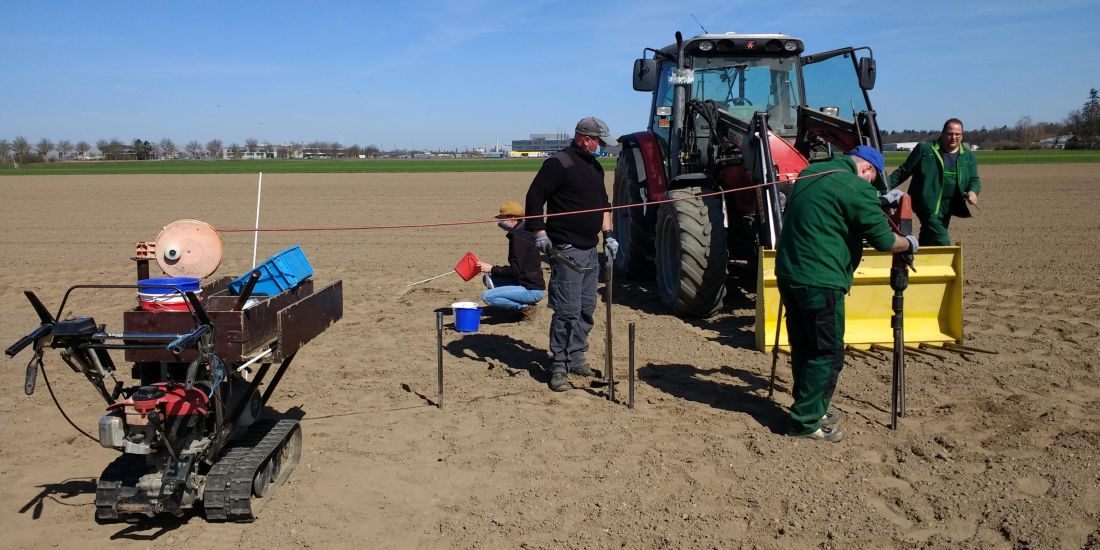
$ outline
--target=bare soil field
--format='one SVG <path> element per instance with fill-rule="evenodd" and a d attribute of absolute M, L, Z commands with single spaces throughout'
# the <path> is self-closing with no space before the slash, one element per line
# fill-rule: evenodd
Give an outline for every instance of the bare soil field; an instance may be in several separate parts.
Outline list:
<path fill-rule="evenodd" d="M 406 284 L 447 271 L 469 249 L 488 261 L 505 261 L 506 240 L 493 225 L 401 230 L 260 234 L 260 256 L 300 243 L 316 270 L 315 281 L 344 280 L 345 318 L 303 349 L 272 400 L 275 410 L 303 409 L 304 451 L 298 468 L 252 524 L 208 524 L 200 514 L 143 525 L 94 523 L 95 478 L 116 454 L 80 436 L 58 415 L 41 380 L 33 398 L 22 395 L 24 355 L 0 365 L 0 546 L 10 548 L 74 547 L 315 548 L 1100 548 L 1100 292 L 1096 275 L 1100 260 L 1100 164 L 983 167 L 983 199 L 974 219 L 953 221 L 953 237 L 965 245 L 965 342 L 1000 354 L 909 359 L 909 413 L 898 432 L 888 430 L 890 362 L 849 357 L 834 402 L 846 415 L 847 440 L 835 446 L 779 436 L 789 403 L 790 369 L 782 362 L 776 403 L 766 399 L 770 357 L 752 350 L 752 304 L 736 300 L 714 319 L 687 322 L 663 313 L 652 286 L 622 283 L 615 288 L 616 373 L 625 374 L 627 323 L 637 323 L 637 409 L 607 402 L 604 389 L 577 378 L 573 391 L 553 394 L 546 386 L 548 310 L 528 325 L 489 315 L 476 334 L 444 333 L 446 390 L 443 410 L 433 406 L 435 398 L 435 311 L 458 300 L 477 300 L 482 285 L 450 276 L 408 290 Z M 79 283 L 131 283 L 133 242 L 154 239 L 162 226 L 179 218 L 198 218 L 219 227 L 251 227 L 255 206 L 256 176 L 146 176 L 0 177 L 0 344 L 9 345 L 38 323 L 20 291 L 32 288 L 53 309 L 68 286 Z M 521 200 L 532 174 L 281 174 L 264 177 L 263 226 L 354 226 L 487 219 L 503 199 Z M 89 386 L 50 353 L 45 366 L 60 400 L 78 425 L 93 433 L 104 406 Z M 65 314 L 90 314 L 111 329 L 134 300 L 131 291 L 97 291 L 75 296 Z M 228 233 L 221 275 L 239 275 L 251 265 L 251 233 Z M 600 302 L 588 362 L 603 365 L 604 307 Z"/>

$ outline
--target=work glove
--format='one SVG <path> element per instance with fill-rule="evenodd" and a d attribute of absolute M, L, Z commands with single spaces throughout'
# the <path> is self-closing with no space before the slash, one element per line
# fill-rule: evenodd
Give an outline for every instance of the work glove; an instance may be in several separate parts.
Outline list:
<path fill-rule="evenodd" d="M 619 244 L 610 231 L 604 233 L 604 247 L 607 254 L 611 259 L 615 259 L 619 248 Z"/>
<path fill-rule="evenodd" d="M 899 206 L 901 199 L 905 194 L 904 192 L 898 189 L 893 189 L 880 196 L 880 205 L 885 208 L 888 207 L 895 208 Z"/>
<path fill-rule="evenodd" d="M 919 247 L 919 243 L 917 238 L 911 235 L 905 235 L 904 238 L 909 242 L 910 246 L 909 253 L 914 254 L 918 251 Z"/>
<path fill-rule="evenodd" d="M 540 251 L 544 253 L 548 253 L 553 246 L 551 241 L 545 233 L 541 233 L 536 236 L 535 243 L 536 248 Z"/>

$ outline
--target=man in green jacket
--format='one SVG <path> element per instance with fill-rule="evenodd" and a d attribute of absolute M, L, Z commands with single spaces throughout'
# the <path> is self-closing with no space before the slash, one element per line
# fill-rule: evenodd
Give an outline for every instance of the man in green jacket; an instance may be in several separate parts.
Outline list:
<path fill-rule="evenodd" d="M 981 188 L 975 155 L 963 146 L 963 125 L 960 120 L 953 118 L 946 121 L 939 140 L 919 143 L 900 167 L 889 175 L 888 188 L 894 188 L 912 176 L 908 191 L 912 198 L 912 207 L 920 222 L 919 243 L 924 246 L 943 246 L 951 244 L 947 230 L 952 216 L 970 217 L 968 205 L 976 205 Z"/>
<path fill-rule="evenodd" d="M 788 435 L 832 442 L 841 441 L 845 432 L 838 426 L 839 412 L 828 408 L 844 363 L 844 297 L 851 287 L 853 274 L 860 262 L 864 239 L 877 251 L 916 252 L 918 245 L 916 238 L 898 235 L 892 232 L 872 183 L 880 183 L 884 171 L 882 154 L 872 147 L 860 146 L 845 155 L 838 155 L 829 161 L 813 164 L 802 172 L 787 202 L 782 232 L 778 243 L 775 270 L 783 303 L 787 307 L 786 324 L 792 364 L 794 402 L 790 409 Z"/>

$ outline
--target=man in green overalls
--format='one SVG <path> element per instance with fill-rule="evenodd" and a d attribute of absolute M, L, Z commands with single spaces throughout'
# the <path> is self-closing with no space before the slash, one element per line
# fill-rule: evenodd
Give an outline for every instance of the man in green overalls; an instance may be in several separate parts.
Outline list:
<path fill-rule="evenodd" d="M 839 412 L 828 408 L 844 363 L 845 296 L 852 284 L 852 276 L 861 259 L 864 238 L 876 251 L 916 252 L 918 245 L 916 238 L 898 235 L 892 232 L 872 183 L 882 184 L 883 158 L 880 152 L 869 146 L 860 146 L 845 155 L 838 155 L 829 161 L 813 164 L 802 172 L 788 200 L 777 250 L 775 270 L 782 301 L 786 308 L 786 324 L 791 355 L 794 402 L 790 409 L 788 435 L 832 442 L 841 441 L 845 432 L 838 426 Z M 901 192 L 895 191 L 890 196 L 896 201 Z"/>
<path fill-rule="evenodd" d="M 975 155 L 962 144 L 963 134 L 963 123 L 957 119 L 953 118 L 945 122 L 940 138 L 935 141 L 918 143 L 901 166 L 888 177 L 888 188 L 894 188 L 912 176 L 908 191 L 912 198 L 912 207 L 920 222 L 919 243 L 924 246 L 950 246 L 948 227 L 952 216 L 971 217 L 968 205 L 976 205 L 981 188 Z"/>

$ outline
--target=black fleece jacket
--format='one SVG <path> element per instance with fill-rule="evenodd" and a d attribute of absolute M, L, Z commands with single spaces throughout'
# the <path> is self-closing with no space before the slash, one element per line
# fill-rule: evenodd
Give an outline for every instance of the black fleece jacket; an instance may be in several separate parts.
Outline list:
<path fill-rule="evenodd" d="M 544 212 L 549 214 L 610 207 L 604 181 L 604 170 L 594 156 L 573 142 L 567 147 L 546 160 L 533 180 L 526 196 L 525 207 L 527 215 L 541 216 Z M 555 245 L 569 244 L 579 248 L 591 248 L 596 246 L 603 222 L 603 212 L 598 211 L 590 213 L 542 218 L 529 218 L 525 228 L 533 234 L 544 228 L 548 236 Z"/>
<path fill-rule="evenodd" d="M 507 238 L 509 242 L 508 258 L 509 264 L 504 266 L 494 265 L 489 274 L 494 277 L 504 277 L 513 279 L 520 285 L 529 290 L 545 290 L 545 284 L 540 261 L 540 256 L 534 244 L 535 236 L 528 232 L 518 228 L 508 233 Z"/>

